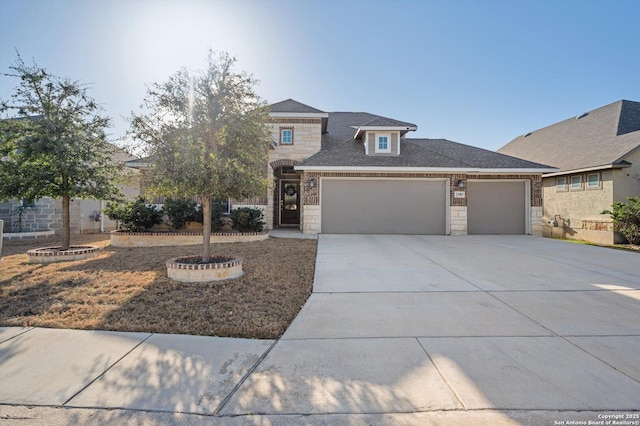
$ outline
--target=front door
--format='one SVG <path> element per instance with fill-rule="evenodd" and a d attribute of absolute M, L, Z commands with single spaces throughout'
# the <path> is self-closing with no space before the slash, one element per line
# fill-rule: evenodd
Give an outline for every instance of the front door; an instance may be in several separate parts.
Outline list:
<path fill-rule="evenodd" d="M 280 226 L 295 226 L 300 224 L 300 198 L 299 189 L 300 185 L 298 181 L 288 181 L 282 180 L 280 187 Z"/>

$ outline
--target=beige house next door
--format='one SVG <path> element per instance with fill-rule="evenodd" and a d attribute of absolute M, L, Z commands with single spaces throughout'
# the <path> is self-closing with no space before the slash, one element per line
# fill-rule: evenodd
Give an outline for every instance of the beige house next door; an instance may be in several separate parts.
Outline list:
<path fill-rule="evenodd" d="M 321 233 L 346 234 L 428 234 L 443 235 L 447 233 L 447 214 L 448 196 L 446 180 L 406 179 L 340 179 L 322 178 L 321 183 Z"/>
<path fill-rule="evenodd" d="M 467 196 L 467 222 L 468 234 L 527 234 L 527 187 L 525 181 L 468 181 Z"/>

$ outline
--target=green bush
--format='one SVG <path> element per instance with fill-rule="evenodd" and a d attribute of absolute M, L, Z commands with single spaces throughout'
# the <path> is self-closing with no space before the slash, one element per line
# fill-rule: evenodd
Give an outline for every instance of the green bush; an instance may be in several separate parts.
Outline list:
<path fill-rule="evenodd" d="M 163 210 L 167 217 L 167 224 L 169 228 L 175 231 L 184 228 L 187 222 L 195 220 L 196 207 L 196 203 L 189 199 L 166 199 Z"/>
<path fill-rule="evenodd" d="M 606 210 L 601 213 L 603 214 L 609 214 L 613 220 L 615 230 L 620 232 L 627 240 L 631 244 L 640 244 L 640 197 L 633 198 L 626 198 L 630 203 L 625 203 L 617 202 L 612 205 L 612 210 Z"/>
<path fill-rule="evenodd" d="M 263 213 L 262 209 L 243 207 L 231 211 L 231 218 L 233 223 L 232 228 L 240 232 L 261 232 L 263 229 L 265 224 L 263 220 Z"/>
<path fill-rule="evenodd" d="M 108 202 L 106 207 L 102 211 L 112 220 L 119 221 L 119 229 L 135 232 L 142 232 L 150 230 L 154 225 L 162 223 L 163 210 L 151 205 L 147 205 L 143 198 L 139 198 L 134 201 L 132 201 L 121 204 L 113 202 Z"/>
<path fill-rule="evenodd" d="M 212 231 L 216 231 L 222 228 L 224 224 L 222 217 L 224 209 L 224 204 L 218 200 L 213 200 L 212 203 L 211 215 L 212 217 Z M 203 223 L 203 212 L 201 207 L 197 208 L 194 214 L 194 221 L 201 223 Z"/>

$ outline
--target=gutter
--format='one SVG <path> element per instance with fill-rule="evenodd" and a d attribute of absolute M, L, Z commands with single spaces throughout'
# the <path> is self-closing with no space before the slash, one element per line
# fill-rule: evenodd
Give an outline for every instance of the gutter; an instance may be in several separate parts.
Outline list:
<path fill-rule="evenodd" d="M 448 168 L 426 167 L 392 167 L 352 166 L 348 167 L 332 166 L 311 166 L 300 165 L 294 166 L 294 170 L 323 172 L 321 171 L 334 172 L 383 172 L 387 173 L 392 172 L 399 172 L 416 173 L 420 172 L 439 173 L 456 173 L 479 174 L 520 174 L 524 173 L 531 174 L 536 174 L 553 173 L 559 170 L 555 168 Z"/>
<path fill-rule="evenodd" d="M 599 166 L 595 166 L 586 168 L 561 171 L 552 172 L 543 174 L 543 177 L 552 177 L 565 175 L 582 173 L 594 171 L 613 169 L 619 169 L 631 167 L 631 163 L 614 163 L 606 165 Z"/>

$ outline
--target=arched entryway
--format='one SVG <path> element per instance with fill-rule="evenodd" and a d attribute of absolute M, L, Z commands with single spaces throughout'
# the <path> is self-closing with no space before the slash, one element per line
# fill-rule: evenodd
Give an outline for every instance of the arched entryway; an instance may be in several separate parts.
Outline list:
<path fill-rule="evenodd" d="M 273 228 L 284 227 L 299 228 L 301 221 L 301 213 L 302 209 L 301 202 L 302 198 L 301 191 L 301 172 L 294 170 L 294 166 L 300 163 L 298 161 L 285 159 L 275 161 L 271 163 L 274 173 L 276 183 L 276 187 L 273 194 L 274 201 L 273 224 Z"/>

